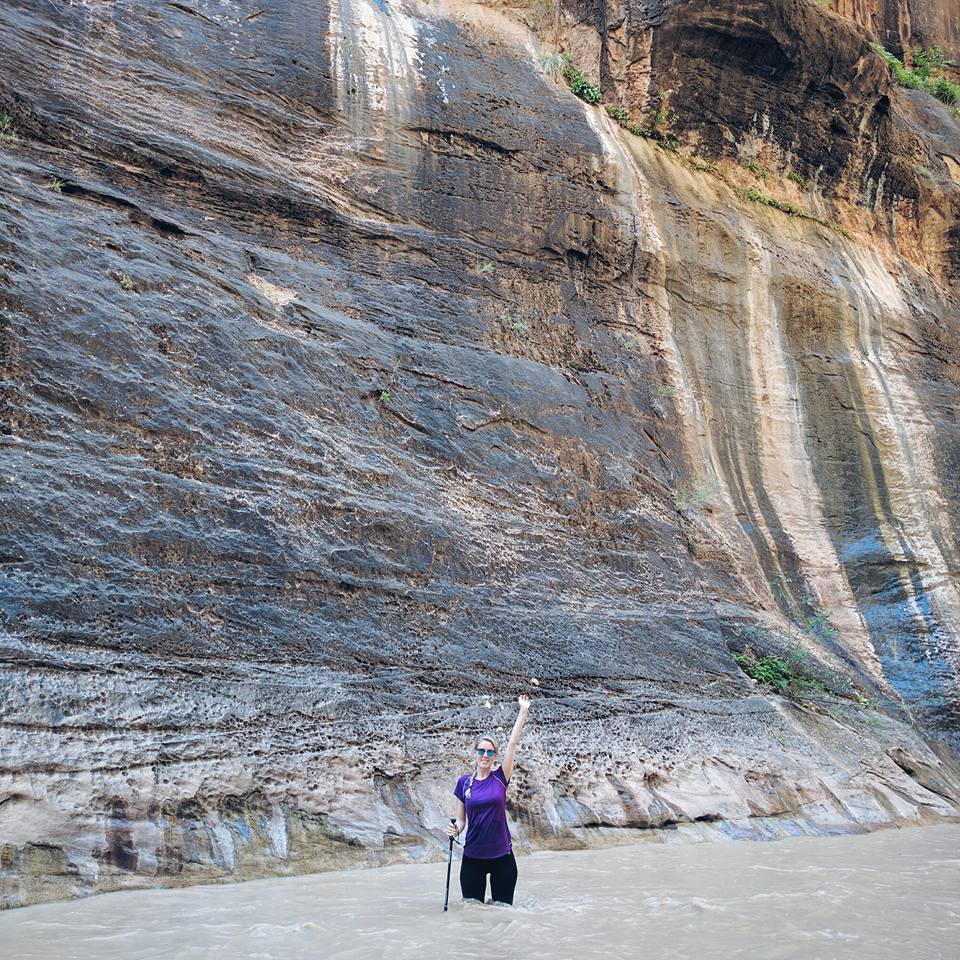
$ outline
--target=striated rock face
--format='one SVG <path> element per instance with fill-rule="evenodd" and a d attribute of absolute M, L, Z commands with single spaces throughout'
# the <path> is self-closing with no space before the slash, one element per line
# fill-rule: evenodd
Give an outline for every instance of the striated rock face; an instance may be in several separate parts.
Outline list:
<path fill-rule="evenodd" d="M 929 48 L 938 47 L 952 60 L 960 58 L 960 4 L 955 0 L 829 0 L 826 6 L 851 19 L 874 34 L 887 49 L 899 55 L 915 47 Z"/>
<path fill-rule="evenodd" d="M 896 89 L 856 26 L 809 3 L 632 3 L 613 15 L 575 6 L 498 10 L 398 0 L 52 4 L 7 0 L 0 23 L 0 108 L 14 133 L 0 141 L 3 407 L 2 658 L 7 684 L 0 717 L 0 886 L 6 906 L 134 885 L 183 883 L 443 855 L 440 828 L 476 732 L 507 733 L 517 692 L 535 694 L 510 807 L 520 848 L 612 842 L 627 837 L 779 836 L 957 817 L 958 528 L 960 457 L 956 223 L 960 145 L 955 117 L 931 97 Z M 674 111 L 677 152 L 633 136 L 574 97 L 540 65 L 548 43 L 573 51 L 609 101 L 644 117 Z M 830 690 L 783 698 L 746 677 L 730 653 L 781 654 L 798 646 Z M 818 218 L 792 217 L 744 196 L 748 183 Z"/>
<path fill-rule="evenodd" d="M 669 4 L 628 6 L 623 16 L 571 7 L 554 39 L 568 45 L 593 78 L 600 78 L 612 101 L 665 136 L 681 138 L 687 149 L 762 165 L 761 169 L 799 178 L 793 184 L 813 183 L 817 195 L 846 205 L 844 220 L 871 237 L 888 235 L 901 258 L 955 284 L 960 262 L 960 239 L 952 228 L 960 213 L 956 184 L 960 171 L 951 166 L 956 150 L 956 122 L 925 92 L 895 88 L 887 66 L 869 46 L 870 35 L 807 0 L 748 0 L 718 6 L 708 0 L 676 0 Z"/>

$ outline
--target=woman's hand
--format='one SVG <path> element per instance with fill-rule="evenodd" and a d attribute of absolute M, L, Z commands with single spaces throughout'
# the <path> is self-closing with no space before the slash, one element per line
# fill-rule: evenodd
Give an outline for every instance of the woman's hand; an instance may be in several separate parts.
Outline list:
<path fill-rule="evenodd" d="M 529 710 L 531 701 L 529 697 L 525 694 L 521 694 L 518 698 L 518 702 L 521 712 L 525 713 Z"/>
<path fill-rule="evenodd" d="M 456 838 L 462 830 L 462 826 L 460 821 L 447 822 L 447 833 L 449 837 Z"/>

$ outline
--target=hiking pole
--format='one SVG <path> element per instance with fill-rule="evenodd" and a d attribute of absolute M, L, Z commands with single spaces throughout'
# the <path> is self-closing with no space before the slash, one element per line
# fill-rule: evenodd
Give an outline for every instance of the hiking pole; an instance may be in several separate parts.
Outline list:
<path fill-rule="evenodd" d="M 451 871 L 454 836 L 450 836 L 448 861 L 446 879 L 446 885 L 443 911 L 447 913 L 448 909 L 449 890 Z M 450 824 L 456 824 L 456 818 L 450 818 Z"/>

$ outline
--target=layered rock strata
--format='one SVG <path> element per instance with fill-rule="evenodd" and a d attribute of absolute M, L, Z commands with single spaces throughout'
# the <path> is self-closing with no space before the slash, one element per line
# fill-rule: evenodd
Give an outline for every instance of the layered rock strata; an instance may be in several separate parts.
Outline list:
<path fill-rule="evenodd" d="M 8 0 L 0 26 L 3 193 L 0 197 L 4 448 L 2 660 L 7 692 L 0 716 L 0 886 L 6 906 L 137 885 L 181 883 L 439 856 L 450 791 L 477 730 L 508 731 L 517 692 L 536 695 L 509 808 L 519 847 L 845 830 L 957 817 L 958 397 L 955 219 L 960 139 L 947 107 L 896 89 L 857 28 L 809 3 L 737 4 L 738 14 L 703 3 L 628 3 L 625 30 L 578 8 L 502 10 L 383 0 L 45 4 Z M 611 103 L 641 114 L 675 111 L 679 150 L 628 133 L 552 76 L 546 38 L 582 55 Z M 782 655 L 798 647 L 830 690 L 780 697 L 742 672 L 730 652 Z M 749 199 L 758 190 L 803 203 L 807 218 Z M 618 59 L 605 52 L 626 35 L 633 47 Z"/>
<path fill-rule="evenodd" d="M 838 13 L 853 20 L 877 36 L 878 41 L 888 49 L 900 55 L 914 48 L 939 48 L 952 60 L 960 59 L 960 4 L 955 0 L 829 0 L 826 6 Z"/>

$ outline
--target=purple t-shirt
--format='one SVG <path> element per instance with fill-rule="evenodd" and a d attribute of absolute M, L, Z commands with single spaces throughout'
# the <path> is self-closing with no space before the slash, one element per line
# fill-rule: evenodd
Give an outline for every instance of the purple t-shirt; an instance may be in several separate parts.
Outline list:
<path fill-rule="evenodd" d="M 453 794 L 464 803 L 468 825 L 463 855 L 478 859 L 493 859 L 512 853 L 512 844 L 506 819 L 506 788 L 508 782 L 503 773 L 502 768 L 498 767 L 484 780 L 474 779 L 470 787 L 470 774 L 460 777 Z M 469 789 L 469 796 L 465 793 Z"/>

